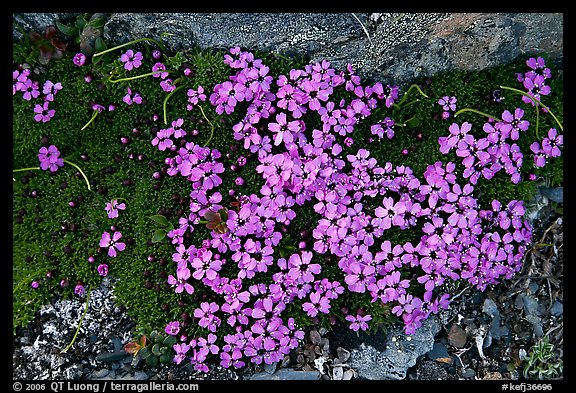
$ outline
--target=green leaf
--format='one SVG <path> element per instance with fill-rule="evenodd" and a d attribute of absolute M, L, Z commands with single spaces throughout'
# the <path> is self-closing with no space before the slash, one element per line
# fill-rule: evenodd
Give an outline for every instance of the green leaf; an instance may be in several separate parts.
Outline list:
<path fill-rule="evenodd" d="M 146 359 L 152 355 L 152 353 L 148 347 L 143 347 L 145 348 L 140 349 L 139 352 L 138 352 L 143 359 Z"/>
<path fill-rule="evenodd" d="M 157 356 L 160 356 L 162 354 L 160 350 L 161 350 L 161 344 L 159 343 L 157 343 L 153 345 L 152 349 L 152 353 Z"/>
<path fill-rule="evenodd" d="M 148 356 L 150 357 L 146 358 L 146 364 L 150 367 L 157 367 L 159 364 L 159 360 L 157 356 Z"/>
<path fill-rule="evenodd" d="M 154 215 L 149 218 L 152 220 L 160 226 L 162 227 L 166 227 L 169 225 L 169 221 L 164 216 L 160 215 Z"/>
<path fill-rule="evenodd" d="M 158 334 L 155 338 L 154 340 L 156 344 L 160 344 L 164 341 L 164 337 L 162 335 Z"/>
<path fill-rule="evenodd" d="M 166 337 L 163 342 L 164 345 L 171 347 L 175 344 L 176 344 L 177 340 L 175 336 L 172 336 L 170 335 Z"/>
<path fill-rule="evenodd" d="M 420 121 L 419 118 L 415 117 L 414 117 L 406 121 L 406 126 L 410 128 L 414 128 L 419 126 L 420 125 Z"/>
<path fill-rule="evenodd" d="M 164 229 L 159 229 L 155 230 L 152 240 L 153 243 L 157 243 L 163 240 L 167 233 Z"/>
<path fill-rule="evenodd" d="M 87 23 L 86 19 L 85 19 L 82 17 L 78 17 L 76 20 L 75 24 L 79 32 L 83 30 L 85 27 Z"/>
<path fill-rule="evenodd" d="M 95 53 L 103 52 L 103 51 L 107 49 L 107 46 L 103 39 L 101 37 L 97 37 L 95 41 Z M 98 59 L 102 57 L 100 56 L 96 57 L 98 58 Z"/>
<path fill-rule="evenodd" d="M 101 18 L 97 19 L 89 20 L 88 25 L 97 30 L 101 30 L 104 26 L 105 22 L 105 19 Z"/>
<path fill-rule="evenodd" d="M 70 27 L 61 23 L 61 22 L 56 21 L 56 27 L 64 34 L 69 36 L 73 36 L 78 35 L 78 29 L 75 27 Z"/>
<path fill-rule="evenodd" d="M 169 353 L 163 353 L 159 358 L 159 359 L 162 364 L 168 364 L 170 362 L 171 358 L 171 357 Z"/>

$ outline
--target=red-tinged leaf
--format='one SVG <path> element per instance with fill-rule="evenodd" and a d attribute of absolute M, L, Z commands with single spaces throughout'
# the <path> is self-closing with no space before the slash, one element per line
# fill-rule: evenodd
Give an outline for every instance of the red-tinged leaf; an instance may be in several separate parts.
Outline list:
<path fill-rule="evenodd" d="M 134 355 L 136 355 L 138 352 L 142 347 L 139 343 L 135 342 L 130 342 L 126 344 L 125 343 L 124 350 L 128 353 Z"/>

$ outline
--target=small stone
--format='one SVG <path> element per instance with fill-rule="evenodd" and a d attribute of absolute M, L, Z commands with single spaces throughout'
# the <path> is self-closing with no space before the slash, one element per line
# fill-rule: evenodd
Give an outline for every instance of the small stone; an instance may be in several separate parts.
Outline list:
<path fill-rule="evenodd" d="M 337 347 L 336 350 L 337 356 L 341 363 L 345 363 L 350 357 L 350 352 L 347 350 L 341 347 Z"/>
<path fill-rule="evenodd" d="M 522 295 L 522 298 L 526 314 L 529 315 L 539 316 L 539 309 L 538 311 L 539 305 L 537 301 L 537 300 L 527 295 Z"/>
<path fill-rule="evenodd" d="M 119 361 L 130 355 L 128 353 L 122 350 L 123 351 L 112 352 L 108 352 L 104 351 L 99 353 L 96 358 L 97 361 L 104 362 L 112 362 Z"/>
<path fill-rule="evenodd" d="M 457 324 L 453 324 L 450 329 L 450 330 L 448 334 L 448 340 L 450 344 L 458 348 L 461 348 L 465 346 L 467 341 L 467 335 L 465 331 L 459 326 Z"/>
<path fill-rule="evenodd" d="M 482 308 L 482 311 L 491 317 L 493 317 L 500 314 L 499 313 L 498 308 L 495 302 L 488 298 L 484 301 Z"/>
<path fill-rule="evenodd" d="M 472 378 L 476 376 L 476 372 L 472 369 L 468 368 L 466 368 L 463 373 L 462 376 L 465 378 Z"/>
<path fill-rule="evenodd" d="M 550 310 L 550 312 L 553 316 L 558 317 L 562 315 L 563 313 L 563 303 L 559 301 L 555 301 Z"/>
<path fill-rule="evenodd" d="M 99 370 L 97 370 L 93 372 L 93 377 L 96 378 L 103 378 L 107 376 L 110 372 L 110 370 L 105 368 Z"/>
<path fill-rule="evenodd" d="M 483 378 L 481 379 L 486 380 L 502 380 L 502 376 L 500 372 L 487 372 Z"/>
<path fill-rule="evenodd" d="M 137 380 L 148 380 L 149 378 L 148 374 L 145 373 L 147 372 L 141 371 L 137 371 L 134 375 L 134 379 Z"/>
<path fill-rule="evenodd" d="M 559 203 L 563 203 L 563 187 L 554 187 L 556 188 L 548 187 L 539 187 L 539 193 L 554 202 Z"/>
<path fill-rule="evenodd" d="M 264 363 L 263 366 L 264 371 L 270 374 L 272 374 L 276 371 L 277 363 L 270 364 Z"/>
<path fill-rule="evenodd" d="M 313 344 L 318 345 L 321 343 L 321 337 L 318 331 L 314 330 L 311 330 L 310 333 L 310 339 Z"/>
<path fill-rule="evenodd" d="M 427 356 L 432 360 L 433 360 L 444 363 L 452 363 L 453 361 L 452 357 L 449 354 L 445 345 L 439 342 L 435 342 L 432 349 L 428 353 L 427 351 Z"/>

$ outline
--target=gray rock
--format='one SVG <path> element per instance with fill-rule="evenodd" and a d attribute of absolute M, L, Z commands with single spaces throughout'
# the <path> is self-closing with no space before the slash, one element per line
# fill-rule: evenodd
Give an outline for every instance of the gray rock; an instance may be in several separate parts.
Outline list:
<path fill-rule="evenodd" d="M 300 371 L 292 369 L 286 368 L 282 368 L 277 371 L 273 374 L 264 371 L 256 373 L 249 380 L 319 380 L 320 376 L 319 372 L 315 371 Z"/>
<path fill-rule="evenodd" d="M 540 307 L 537 300 L 527 295 L 523 294 L 522 297 L 525 313 L 528 315 L 538 316 L 540 315 L 540 311 L 539 309 Z"/>
<path fill-rule="evenodd" d="M 489 332 L 491 335 L 491 337 L 497 340 L 501 339 L 503 337 L 508 336 L 510 332 L 508 327 L 506 325 L 502 325 L 500 324 L 501 320 L 500 316 L 496 316 L 491 322 L 490 325 Z"/>
<path fill-rule="evenodd" d="M 270 374 L 272 374 L 276 371 L 277 363 L 270 364 L 264 363 L 263 366 L 264 371 Z"/>
<path fill-rule="evenodd" d="M 92 377 L 96 379 L 103 378 L 109 375 L 111 370 L 104 368 L 103 369 L 97 370 L 93 372 Z"/>
<path fill-rule="evenodd" d="M 408 369 L 416 364 L 417 359 L 432 349 L 434 345 L 434 338 L 440 328 L 439 324 L 433 316 L 424 321 L 422 326 L 412 335 L 406 335 L 401 327 L 394 328 L 387 336 L 383 336 L 378 339 L 383 343 L 384 350 L 375 349 L 374 346 L 361 343 L 359 347 L 351 350 L 350 358 L 348 364 L 357 371 L 359 379 L 382 380 L 401 380 L 406 378 L 406 374 Z"/>
<path fill-rule="evenodd" d="M 102 362 L 112 362 L 119 361 L 130 355 L 126 352 L 122 350 L 122 351 L 109 352 L 105 351 L 101 352 L 97 355 L 96 360 Z"/>
<path fill-rule="evenodd" d="M 349 62 L 363 79 L 399 85 L 423 77 L 451 70 L 479 70 L 501 64 L 506 64 L 527 53 L 546 53 L 550 59 L 561 65 L 563 60 L 563 13 L 302 13 L 111 13 L 108 18 L 102 35 L 107 44 L 118 44 L 145 37 L 161 40 L 168 48 L 177 50 L 192 47 L 228 49 L 236 45 L 248 50 L 272 51 L 285 56 L 302 55 L 314 62 L 326 59 L 336 68 L 342 71 Z M 72 20 L 77 14 L 48 13 L 44 14 L 14 14 L 14 20 L 27 30 L 39 30 L 59 19 Z M 16 39 L 21 35 L 15 28 L 12 35 Z M 162 32 L 173 35 L 161 38 Z"/>
<path fill-rule="evenodd" d="M 563 313 L 563 303 L 559 301 L 555 301 L 552 306 L 550 310 L 550 312 L 553 316 L 558 317 L 562 315 Z"/>
<path fill-rule="evenodd" d="M 492 300 L 488 298 L 487 297 L 483 304 L 482 311 L 491 317 L 499 316 L 499 311 L 496 303 Z"/>
<path fill-rule="evenodd" d="M 546 197 L 552 201 L 558 203 L 563 203 L 563 187 L 554 187 L 556 188 L 549 187 L 545 187 L 541 186 L 543 187 L 539 187 L 539 191 L 542 195 Z"/>
<path fill-rule="evenodd" d="M 462 376 L 465 378 L 472 378 L 476 376 L 476 371 L 470 368 L 466 368 L 463 372 Z"/>
<path fill-rule="evenodd" d="M 439 342 L 435 342 L 432 349 L 425 354 L 432 360 L 434 360 L 450 358 L 450 356 L 445 345 Z"/>
<path fill-rule="evenodd" d="M 22 34 L 20 30 L 21 28 L 26 32 L 33 32 L 44 33 L 47 27 L 51 25 L 55 25 L 55 21 L 61 21 L 70 20 L 76 17 L 79 13 L 13 13 L 13 21 L 16 26 L 13 30 L 13 43 L 22 38 Z"/>

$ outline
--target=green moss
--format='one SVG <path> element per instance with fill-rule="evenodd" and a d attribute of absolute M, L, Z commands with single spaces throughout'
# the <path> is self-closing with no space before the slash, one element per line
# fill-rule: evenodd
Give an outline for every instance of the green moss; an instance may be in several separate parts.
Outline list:
<path fill-rule="evenodd" d="M 163 329 L 169 321 L 182 319 L 182 313 L 192 314 L 202 301 L 210 301 L 212 294 L 203 285 L 196 285 L 194 296 L 177 294 L 166 283 L 167 275 L 176 273 L 172 257 L 174 246 L 168 237 L 159 242 L 151 241 L 156 227 L 150 216 L 164 214 L 173 226 L 178 227 L 179 210 L 186 212 L 193 185 L 181 176 L 163 175 L 159 181 L 152 174 L 162 170 L 167 153 L 160 151 L 150 143 L 156 130 L 168 127 L 171 121 L 182 117 L 186 131 L 199 130 L 198 136 L 187 135 L 187 139 L 223 152 L 222 161 L 227 169 L 242 155 L 249 158 L 247 165 L 235 172 L 227 170 L 222 176 L 223 205 L 229 207 L 234 200 L 226 191 L 234 188 L 236 195 L 258 193 L 264 182 L 255 169 L 258 163 L 254 156 L 242 149 L 241 142 L 233 140 L 231 127 L 243 117 L 246 104 L 240 103 L 235 113 L 218 115 L 208 101 L 190 111 L 186 109 L 187 89 L 203 86 L 208 97 L 215 85 L 228 80 L 235 71 L 223 63 L 224 51 L 193 48 L 163 59 L 179 88 L 166 102 L 167 94 L 159 86 L 159 78 L 148 77 L 113 83 L 109 82 L 148 73 L 155 61 L 150 56 L 153 45 L 140 43 L 134 46 L 144 52 L 144 64 L 138 70 L 124 71 L 118 59 L 119 53 L 106 55 L 98 64 L 78 67 L 72 63 L 70 51 L 60 60 L 51 60 L 44 73 L 31 75 L 34 80 L 60 81 L 64 87 L 57 95 L 52 107 L 57 110 L 54 119 L 46 123 L 36 123 L 33 118 L 34 101 L 24 101 L 18 93 L 13 97 L 13 169 L 38 166 L 37 154 L 44 138 L 59 148 L 63 157 L 79 166 L 89 179 L 91 191 L 73 166 L 67 164 L 54 174 L 37 170 L 14 173 L 13 202 L 13 240 L 14 328 L 26 326 L 40 306 L 57 297 L 72 297 L 76 281 L 92 287 L 102 280 L 95 268 L 101 263 L 108 263 L 111 275 L 118 279 L 115 292 L 118 302 L 126 307 L 142 333 Z M 536 125 L 536 109 L 522 102 L 517 94 L 502 90 L 503 102 L 493 102 L 493 92 L 501 86 L 520 87 L 514 73 L 525 70 L 524 58 L 514 63 L 479 72 L 449 72 L 416 82 L 427 98 L 413 89 L 402 106 L 380 107 L 355 127 L 353 145 L 343 152 L 353 154 L 361 147 L 367 148 L 378 163 L 409 166 L 420 179 L 429 164 L 460 160 L 455 154 L 442 155 L 438 148 L 438 138 L 447 135 L 451 122 L 472 122 L 474 136 L 483 136 L 482 125 L 487 119 L 477 113 L 465 112 L 442 121 L 437 100 L 447 94 L 458 97 L 458 109 L 471 108 L 499 117 L 504 109 L 522 107 L 530 123 Z M 371 302 L 369 294 L 352 294 L 332 302 L 332 313 L 311 320 L 297 304 L 288 305 L 287 315 L 293 316 L 302 328 L 315 322 L 327 327 L 343 319 L 343 309 L 373 314 L 375 327 L 384 328 L 396 320 L 389 306 Z M 538 183 L 523 181 L 515 186 L 502 171 L 491 181 L 481 179 L 474 189 L 481 206 L 488 207 L 493 198 L 506 203 L 512 199 L 531 200 Z M 308 203 L 299 209 L 274 257 L 288 257 L 298 246 L 302 231 L 311 230 L 318 215 Z M 286 59 L 274 54 L 254 52 L 270 69 L 269 75 L 276 77 L 308 63 L 306 58 Z M 533 172 L 554 187 L 563 183 L 563 159 L 551 160 L 545 168 L 535 169 L 526 155 L 523 169 L 526 174 Z M 112 227 L 121 232 L 128 246 L 114 259 L 98 248 L 102 233 Z M 528 151 L 530 143 L 557 125 L 551 117 L 541 113 L 538 117 L 539 128 L 531 127 L 518 142 L 523 151 Z M 552 94 L 541 99 L 562 120 L 563 98 L 562 78 L 551 80 Z M 396 122 L 394 139 L 378 139 L 370 133 L 370 126 L 389 116 Z M 315 256 L 331 280 L 343 281 L 343 275 L 334 259 Z M 415 233 L 396 229 L 388 231 L 385 237 L 394 244 L 419 240 Z M 127 208 L 114 220 L 108 219 L 104 207 L 112 198 L 122 198 Z M 128 87 L 144 97 L 144 104 L 127 106 L 122 101 Z M 190 242 L 197 245 L 209 235 L 208 229 L 200 225 L 191 235 Z M 26 60 L 26 47 L 17 42 L 14 53 L 14 68 Z M 107 108 L 83 129 L 93 115 L 92 103 L 100 104 Z M 344 98 L 349 102 L 354 96 L 340 91 L 331 98 L 335 103 Z M 308 132 L 322 125 L 306 116 Z M 234 184 L 236 176 L 242 176 L 246 183 L 241 187 Z M 271 278 L 258 277 L 246 282 L 246 286 Z M 65 278 L 71 284 L 63 290 L 58 284 Z M 183 76 L 184 66 L 193 70 L 191 77 Z M 86 72 L 94 76 L 91 83 L 83 82 Z M 41 283 L 36 291 L 29 284 L 35 279 Z M 128 137 L 131 143 L 121 144 L 121 137 Z M 406 270 L 402 277 L 411 278 L 412 272 Z M 401 86 L 401 96 L 411 87 Z M 89 264 L 88 256 L 95 256 L 96 262 Z M 115 111 L 107 111 L 109 104 L 115 105 Z M 181 205 L 175 195 L 185 199 Z M 38 197 L 29 196 L 36 190 Z M 45 278 L 49 270 L 53 277 Z M 73 200 L 77 207 L 68 206 Z"/>

